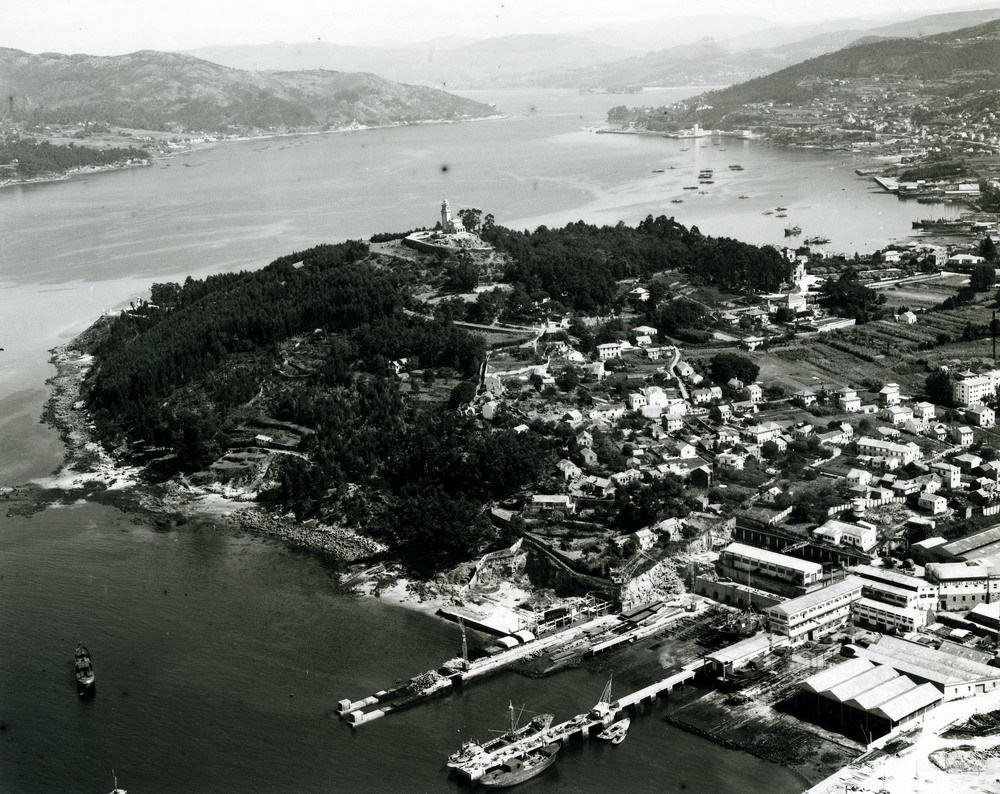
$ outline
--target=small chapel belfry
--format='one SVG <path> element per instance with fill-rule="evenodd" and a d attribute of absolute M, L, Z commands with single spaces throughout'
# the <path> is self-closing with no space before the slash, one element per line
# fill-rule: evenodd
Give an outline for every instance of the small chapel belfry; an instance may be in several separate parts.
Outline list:
<path fill-rule="evenodd" d="M 441 207 L 441 231 L 446 234 L 452 234 L 465 231 L 463 222 L 459 219 L 453 219 L 451 215 L 450 206 L 447 199 L 443 199 Z"/>

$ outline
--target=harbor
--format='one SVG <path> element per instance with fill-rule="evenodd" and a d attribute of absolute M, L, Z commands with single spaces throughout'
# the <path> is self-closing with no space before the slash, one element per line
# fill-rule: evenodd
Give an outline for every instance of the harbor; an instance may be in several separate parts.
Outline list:
<path fill-rule="evenodd" d="M 536 637 L 531 631 L 523 630 L 499 639 L 511 642 L 512 647 L 494 646 L 481 658 L 471 660 L 465 640 L 462 655 L 444 662 L 438 668 L 426 671 L 404 682 L 400 681 L 359 700 L 345 699 L 339 700 L 335 711 L 349 726 L 356 727 L 410 707 L 430 698 L 446 694 L 516 665 L 534 662 L 537 675 L 544 675 L 571 664 L 650 637 L 669 628 L 683 618 L 702 614 L 707 607 L 701 602 L 671 603 L 657 601 L 614 615 L 603 614 Z M 626 698 L 622 702 L 629 704 L 636 701 Z"/>

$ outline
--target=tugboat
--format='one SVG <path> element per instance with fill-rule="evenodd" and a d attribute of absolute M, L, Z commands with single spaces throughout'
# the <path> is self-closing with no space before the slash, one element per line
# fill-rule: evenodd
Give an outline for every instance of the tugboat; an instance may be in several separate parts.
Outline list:
<path fill-rule="evenodd" d="M 631 721 L 627 717 L 613 723 L 598 734 L 597 738 L 608 741 L 616 745 L 621 743 L 625 738 Z"/>
<path fill-rule="evenodd" d="M 551 765 L 555 760 L 560 748 L 559 743 L 551 743 L 528 753 L 521 757 L 504 762 L 500 767 L 485 774 L 479 781 L 482 786 L 489 788 L 501 788 L 513 786 L 535 777 Z"/>
<path fill-rule="evenodd" d="M 81 697 L 85 697 L 94 693 L 95 685 L 95 676 L 94 669 L 89 651 L 82 643 L 78 643 L 75 652 L 75 673 L 78 693 Z"/>

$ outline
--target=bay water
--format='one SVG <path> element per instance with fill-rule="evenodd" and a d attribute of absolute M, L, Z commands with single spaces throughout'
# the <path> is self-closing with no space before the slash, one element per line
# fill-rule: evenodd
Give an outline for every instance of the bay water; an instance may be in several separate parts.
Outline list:
<path fill-rule="evenodd" d="M 485 736 L 500 724 L 509 701 L 567 718 L 596 701 L 614 659 L 538 681 L 506 673 L 457 693 L 352 731 L 332 716 L 337 699 L 360 697 L 454 657 L 460 644 L 457 628 L 419 612 L 340 593 L 330 566 L 313 556 L 203 522 L 164 531 L 137 523 L 110 507 L 85 502 L 24 517 L 0 517 L 0 792 L 109 791 L 112 767 L 130 792 L 264 791 L 439 791 L 461 786 L 445 774 L 444 758 L 466 738 Z M 696 93 L 690 89 L 663 89 L 640 96 L 614 97 L 555 91 L 465 92 L 473 98 L 496 103 L 506 118 L 469 124 L 430 125 L 226 143 L 136 169 L 0 189 L 0 486 L 50 475 L 62 458 L 58 436 L 38 421 L 47 393 L 48 349 L 75 336 L 100 315 L 145 295 L 150 283 L 262 266 L 278 256 L 317 244 L 433 224 L 443 197 L 455 208 L 478 207 L 514 229 L 573 221 L 634 224 L 647 215 L 668 214 L 707 233 L 782 244 L 784 222 L 830 238 L 832 250 L 867 251 L 908 234 L 915 210 L 855 176 L 852 156 L 727 139 L 686 142 L 651 136 L 596 134 L 611 103 L 661 104 Z M 803 784 L 789 771 L 676 730 L 661 721 L 669 704 L 633 721 L 628 741 L 618 747 L 579 744 L 564 751 L 556 765 L 523 788 L 583 791 L 793 792 Z M 99 680 L 96 699 L 80 703 L 75 694 L 70 657 L 78 639 L 92 648 Z M 705 167 L 716 176 L 705 194 L 687 189 Z M 761 212 L 779 205 L 789 207 L 785 222 Z M 947 208 L 921 208 L 941 216 Z"/>

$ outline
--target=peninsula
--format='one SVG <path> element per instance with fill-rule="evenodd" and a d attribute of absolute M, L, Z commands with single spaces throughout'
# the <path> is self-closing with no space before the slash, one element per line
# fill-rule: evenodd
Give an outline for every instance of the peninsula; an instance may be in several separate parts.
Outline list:
<path fill-rule="evenodd" d="M 258 271 L 152 285 L 148 299 L 99 322 L 58 357 L 65 376 L 51 409 L 72 449 L 65 484 L 174 522 L 219 501 L 240 525 L 332 554 L 345 565 L 343 584 L 401 595 L 399 577 L 449 616 L 506 637 L 513 625 L 543 627 L 557 614 L 586 617 L 585 602 L 648 617 L 656 632 L 636 634 L 637 641 L 668 643 L 714 690 L 684 705 L 669 718 L 680 726 L 797 769 L 815 782 L 878 747 L 903 754 L 927 713 L 975 713 L 975 694 L 996 687 L 992 563 L 996 548 L 997 370 L 993 369 L 988 311 L 995 305 L 996 244 L 985 234 L 972 261 L 931 246 L 897 246 L 852 259 L 807 246 L 779 248 L 705 236 L 662 215 L 639 224 L 511 231 L 477 208 L 452 213 L 446 201 L 436 227 L 416 238 L 470 234 L 484 244 L 427 253 L 409 246 L 414 230 L 292 252 Z M 534 673 L 545 675 L 621 644 L 595 635 L 587 644 L 555 648 Z M 857 677 L 859 705 L 831 712 L 825 690 Z M 696 614 L 677 623 L 670 607 Z"/>

